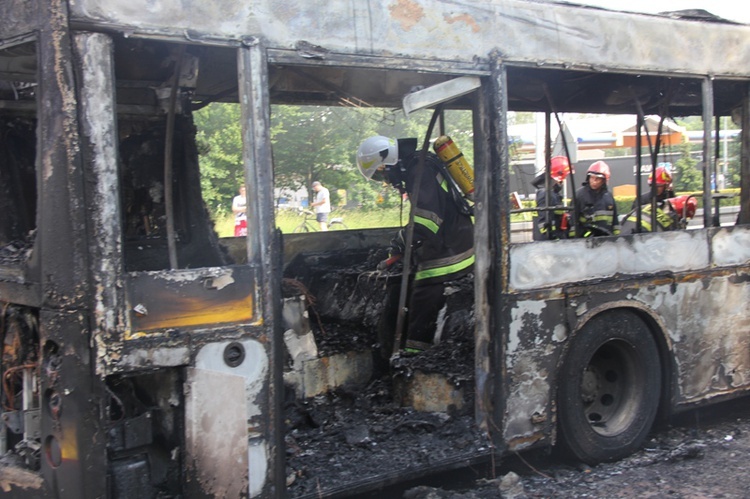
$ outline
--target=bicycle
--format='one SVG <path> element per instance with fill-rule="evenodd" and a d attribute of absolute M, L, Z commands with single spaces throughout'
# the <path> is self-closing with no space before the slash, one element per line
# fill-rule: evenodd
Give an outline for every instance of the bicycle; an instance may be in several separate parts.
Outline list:
<path fill-rule="evenodd" d="M 298 213 L 304 217 L 302 221 L 293 231 L 295 233 L 306 233 L 319 231 L 319 225 L 316 219 L 316 214 L 310 210 L 299 208 Z M 343 221 L 343 217 L 331 217 L 328 222 L 329 229 L 341 229 L 346 230 L 348 228 Z"/>

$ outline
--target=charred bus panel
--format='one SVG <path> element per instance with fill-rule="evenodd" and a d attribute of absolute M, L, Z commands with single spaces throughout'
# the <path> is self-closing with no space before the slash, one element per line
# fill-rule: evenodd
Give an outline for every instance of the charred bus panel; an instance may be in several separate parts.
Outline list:
<path fill-rule="evenodd" d="M 60 491 L 82 497 L 119 497 L 194 494 L 234 496 L 267 494 L 272 486 L 268 464 L 279 444 L 271 442 L 273 321 L 263 324 L 271 309 L 263 309 L 262 300 L 272 292 L 256 261 L 234 266 L 213 231 L 201 197 L 195 133 L 185 92 L 191 88 L 190 71 L 181 77 L 176 122 L 170 133 L 164 97 L 151 86 L 169 84 L 175 67 L 168 44 L 148 43 L 146 59 L 139 43 L 120 44 L 104 33 L 70 32 L 59 23 L 63 5 L 53 5 L 49 16 L 30 16 L 27 30 L 43 27 L 37 39 L 2 45 L 2 111 L 4 152 L 1 171 L 3 199 L 0 299 L 3 304 L 3 411 L 2 452 L 13 462 L 0 479 L 10 494 L 58 497 Z M 170 139 L 173 158 L 172 196 L 176 209 L 172 221 L 167 220 L 164 179 L 165 150 Z M 178 268 L 172 269 L 168 253 L 168 222 L 172 222 Z M 137 59 L 144 74 L 133 74 Z M 12 4 L 19 13 L 27 12 L 20 3 Z"/>
<path fill-rule="evenodd" d="M 655 378 L 643 379 L 638 391 L 659 390 L 662 395 L 657 407 L 674 412 L 708 400 L 747 394 L 750 365 L 746 321 L 741 310 L 748 297 L 742 265 L 747 263 L 743 242 L 747 237 L 747 228 L 738 226 L 730 229 L 713 229 L 708 234 L 701 230 L 627 236 L 607 241 L 538 242 L 515 245 L 510 249 L 512 298 L 508 303 L 510 325 L 505 362 L 514 389 L 507 397 L 508 409 L 503 428 L 511 449 L 519 450 L 552 434 L 544 425 L 549 418 L 567 417 L 556 395 L 569 381 L 561 369 L 572 348 L 571 340 L 586 333 L 596 317 L 611 317 L 605 328 L 615 329 L 615 318 L 626 312 L 639 321 L 658 349 L 661 383 Z M 625 414 L 633 410 L 633 403 L 626 392 L 613 384 L 604 395 L 612 397 L 607 403 Z M 610 360 L 609 377 L 619 376 L 634 385 L 633 373 L 615 369 L 617 363 Z M 590 383 L 596 380 L 596 366 L 591 366 Z M 634 359 L 635 370 L 648 368 Z"/>

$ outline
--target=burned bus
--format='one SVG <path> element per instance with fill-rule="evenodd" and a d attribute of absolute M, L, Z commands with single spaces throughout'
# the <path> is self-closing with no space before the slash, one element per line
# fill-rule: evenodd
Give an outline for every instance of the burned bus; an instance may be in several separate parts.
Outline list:
<path fill-rule="evenodd" d="M 436 0 L 369 2 L 327 1 L 5 0 L 0 5 L 0 280 L 1 389 L 0 486 L 8 497 L 327 497 L 359 494 L 389 484 L 530 449 L 559 447 L 588 463 L 617 460 L 638 448 L 654 424 L 679 411 L 744 395 L 750 386 L 749 250 L 750 214 L 750 28 L 700 12 L 642 15 L 555 3 L 494 0 L 470 4 Z M 460 110 L 471 113 L 475 175 L 475 266 L 472 278 L 451 283 L 442 341 L 425 355 L 393 362 L 381 353 L 391 330 L 399 278 L 371 272 L 393 229 L 283 235 L 274 228 L 274 152 L 269 134 L 272 104 L 343 106 L 353 102 L 410 112 Z M 517 242 L 512 236 L 508 123 L 512 111 L 546 112 L 548 125 L 561 113 L 600 113 L 666 117 L 698 116 L 703 122 L 703 227 L 677 231 L 555 241 Z M 248 237 L 229 241 L 216 236 L 202 196 L 194 110 L 219 101 L 241 108 L 243 169 L 248 196 Z M 710 187 L 717 160 L 716 129 L 721 117 L 729 117 L 741 131 L 739 214 L 729 225 L 718 223 L 719 201 L 729 195 Z M 658 149 L 658 131 L 643 129 L 642 142 Z M 447 124 L 436 118 L 434 130 L 419 139 L 427 145 Z"/>

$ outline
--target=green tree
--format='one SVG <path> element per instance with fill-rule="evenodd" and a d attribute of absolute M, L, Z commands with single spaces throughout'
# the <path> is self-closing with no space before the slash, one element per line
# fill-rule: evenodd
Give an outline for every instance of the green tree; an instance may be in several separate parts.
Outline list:
<path fill-rule="evenodd" d="M 321 181 L 331 191 L 332 201 L 337 202 L 336 190 L 349 188 L 352 183 L 358 181 L 355 160 L 357 141 L 362 125 L 357 112 L 348 108 L 323 107 L 274 106 L 272 114 L 272 140 L 274 155 L 275 186 L 296 190 L 302 187 L 309 188 L 314 180 Z"/>
<path fill-rule="evenodd" d="M 401 202 L 400 195 L 388 185 L 363 179 L 356 166 L 356 152 L 362 140 L 372 135 L 379 134 L 395 138 L 417 137 L 421 147 L 433 110 L 417 111 L 407 118 L 401 111 L 381 108 L 326 107 L 318 106 L 273 106 L 271 112 L 271 138 L 273 153 L 275 187 L 295 190 L 306 186 L 311 196 L 311 183 L 317 179 L 329 188 L 333 202 L 338 203 L 338 189 L 347 191 L 347 201 L 373 208 L 378 206 L 391 207 Z M 209 208 L 215 215 L 226 213 L 243 175 L 240 108 L 235 104 L 213 104 L 195 113 L 195 119 L 198 130 L 203 192 Z M 469 161 L 473 161 L 473 132 L 471 111 L 446 111 L 445 116 L 446 132 L 460 146 Z M 440 135 L 437 127 L 432 134 L 433 139 Z"/>
<path fill-rule="evenodd" d="M 214 103 L 194 113 L 194 120 L 198 129 L 196 138 L 200 155 L 201 184 L 204 200 L 212 214 L 220 215 L 230 212 L 231 200 L 237 193 L 238 188 L 243 180 L 243 169 L 240 110 L 237 104 Z"/>
<path fill-rule="evenodd" d="M 673 184 L 676 191 L 680 192 L 701 191 L 703 186 L 703 176 L 701 171 L 696 167 L 697 162 L 690 154 L 691 148 L 690 144 L 686 142 L 677 147 L 682 156 L 675 162 L 675 166 L 673 178 Z"/>
<path fill-rule="evenodd" d="M 729 141 L 727 149 L 727 170 L 726 187 L 740 187 L 741 149 L 741 145 L 740 134 L 737 137 Z"/>

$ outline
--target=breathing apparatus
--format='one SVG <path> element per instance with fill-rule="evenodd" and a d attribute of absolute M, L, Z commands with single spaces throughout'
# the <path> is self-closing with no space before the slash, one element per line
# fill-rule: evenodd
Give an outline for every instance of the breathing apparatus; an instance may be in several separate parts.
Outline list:
<path fill-rule="evenodd" d="M 436 153 L 441 160 L 440 169 L 450 186 L 449 191 L 452 199 L 461 213 L 468 215 L 473 215 L 474 171 L 472 167 L 468 162 L 459 148 L 449 136 L 444 135 L 437 138 L 434 142 L 433 147 Z"/>
<path fill-rule="evenodd" d="M 472 167 L 468 162 L 459 148 L 449 136 L 444 135 L 437 138 L 434 142 L 433 147 L 437 155 L 444 163 L 449 176 L 459 189 L 460 191 L 468 200 L 473 201 L 474 185 L 474 171 Z"/>

